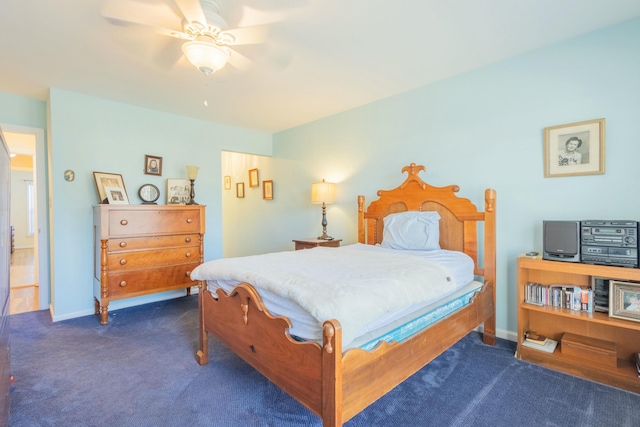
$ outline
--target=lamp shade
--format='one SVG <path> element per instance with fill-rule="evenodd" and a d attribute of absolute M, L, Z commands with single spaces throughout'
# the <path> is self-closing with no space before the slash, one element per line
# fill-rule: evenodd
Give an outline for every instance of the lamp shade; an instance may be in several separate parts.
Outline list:
<path fill-rule="evenodd" d="M 189 180 L 195 180 L 197 177 L 198 172 L 199 168 L 198 166 L 187 166 L 187 175 Z"/>
<path fill-rule="evenodd" d="M 210 41 L 203 41 L 201 36 L 196 40 L 187 42 L 183 44 L 182 49 L 188 60 L 197 68 L 205 74 L 208 75 L 224 67 L 230 59 L 229 51 L 225 48 L 217 45 Z"/>
<path fill-rule="evenodd" d="M 312 183 L 312 203 L 325 203 L 327 204 L 334 203 L 336 198 L 336 187 L 335 183 L 325 182 L 323 178 L 323 182 Z"/>

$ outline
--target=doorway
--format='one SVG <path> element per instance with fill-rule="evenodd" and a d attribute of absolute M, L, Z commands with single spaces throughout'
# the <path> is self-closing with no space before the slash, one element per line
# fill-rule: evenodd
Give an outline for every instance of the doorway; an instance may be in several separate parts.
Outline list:
<path fill-rule="evenodd" d="M 11 201 L 12 205 L 11 216 L 14 246 L 11 258 L 11 296 L 10 314 L 49 308 L 50 291 L 49 272 L 48 228 L 46 216 L 47 209 L 44 131 L 40 129 L 2 124 L 1 127 L 12 156 L 12 187 Z M 13 209 L 14 202 L 18 209 Z"/>

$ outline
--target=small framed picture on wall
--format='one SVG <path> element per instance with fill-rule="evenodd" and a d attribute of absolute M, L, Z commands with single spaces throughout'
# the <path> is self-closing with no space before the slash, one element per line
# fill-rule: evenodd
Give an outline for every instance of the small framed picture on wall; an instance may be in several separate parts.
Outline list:
<path fill-rule="evenodd" d="M 273 200 L 273 181 L 271 180 L 263 180 L 263 199 L 266 200 Z"/>
<path fill-rule="evenodd" d="M 258 169 L 257 168 L 249 170 L 249 187 L 252 188 L 258 187 L 259 183 L 258 176 Z"/>
<path fill-rule="evenodd" d="M 544 131 L 544 177 L 552 177 L 605 174 L 605 118 L 548 127 Z"/>
<path fill-rule="evenodd" d="M 155 175 L 160 176 L 162 175 L 162 157 L 147 155 L 145 155 L 145 174 Z"/>
<path fill-rule="evenodd" d="M 236 184 L 236 194 L 237 198 L 243 198 L 245 197 L 244 190 L 244 183 L 242 182 Z"/>

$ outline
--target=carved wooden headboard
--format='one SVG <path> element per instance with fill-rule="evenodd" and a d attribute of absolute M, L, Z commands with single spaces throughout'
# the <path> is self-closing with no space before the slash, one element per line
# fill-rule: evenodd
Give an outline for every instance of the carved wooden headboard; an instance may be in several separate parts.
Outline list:
<path fill-rule="evenodd" d="M 480 212 L 470 200 L 454 195 L 460 190 L 456 184 L 445 187 L 435 187 L 423 182 L 418 173 L 427 169 L 423 166 L 413 163 L 402 168 L 402 172 L 408 172 L 408 177 L 400 186 L 392 190 L 379 190 L 376 194 L 380 197 L 371 203 L 365 211 L 365 196 L 358 196 L 358 243 L 377 244 L 382 242 L 385 216 L 394 213 L 408 211 L 437 211 L 441 217 L 439 224 L 441 248 L 464 252 L 472 258 L 476 267 L 474 274 L 491 278 L 495 284 L 495 214 L 496 192 L 492 189 L 485 190 L 485 212 Z M 483 233 L 484 246 L 480 246 L 478 224 L 484 222 Z M 484 268 L 479 266 L 478 253 L 483 248 Z"/>

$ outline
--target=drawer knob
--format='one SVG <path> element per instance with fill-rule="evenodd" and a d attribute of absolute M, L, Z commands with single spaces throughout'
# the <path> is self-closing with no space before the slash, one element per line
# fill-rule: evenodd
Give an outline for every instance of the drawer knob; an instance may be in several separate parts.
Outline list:
<path fill-rule="evenodd" d="M 191 222 L 192 224 L 193 220 L 192 218 L 188 218 L 187 217 L 186 222 L 190 224 Z"/>
<path fill-rule="evenodd" d="M 191 238 L 190 237 L 186 237 L 185 240 L 186 243 L 190 243 L 191 242 Z"/>
<path fill-rule="evenodd" d="M 125 219 L 124 219 L 120 221 L 120 224 L 124 226 L 126 226 L 128 223 L 129 222 Z"/>
<path fill-rule="evenodd" d="M 125 241 L 121 241 L 119 244 L 119 246 L 123 248 L 127 246 L 127 243 Z"/>
<path fill-rule="evenodd" d="M 127 261 L 126 259 L 120 259 L 120 262 L 119 260 L 120 265 L 124 265 L 128 262 Z"/>
<path fill-rule="evenodd" d="M 188 259 L 191 255 L 191 253 L 190 252 L 186 252 L 185 255 Z"/>
<path fill-rule="evenodd" d="M 120 287 L 126 287 L 127 283 L 127 282 L 123 280 L 123 282 L 122 280 L 119 284 Z"/>
<path fill-rule="evenodd" d="M 190 277 L 191 271 L 187 271 L 185 274 L 186 277 Z"/>

